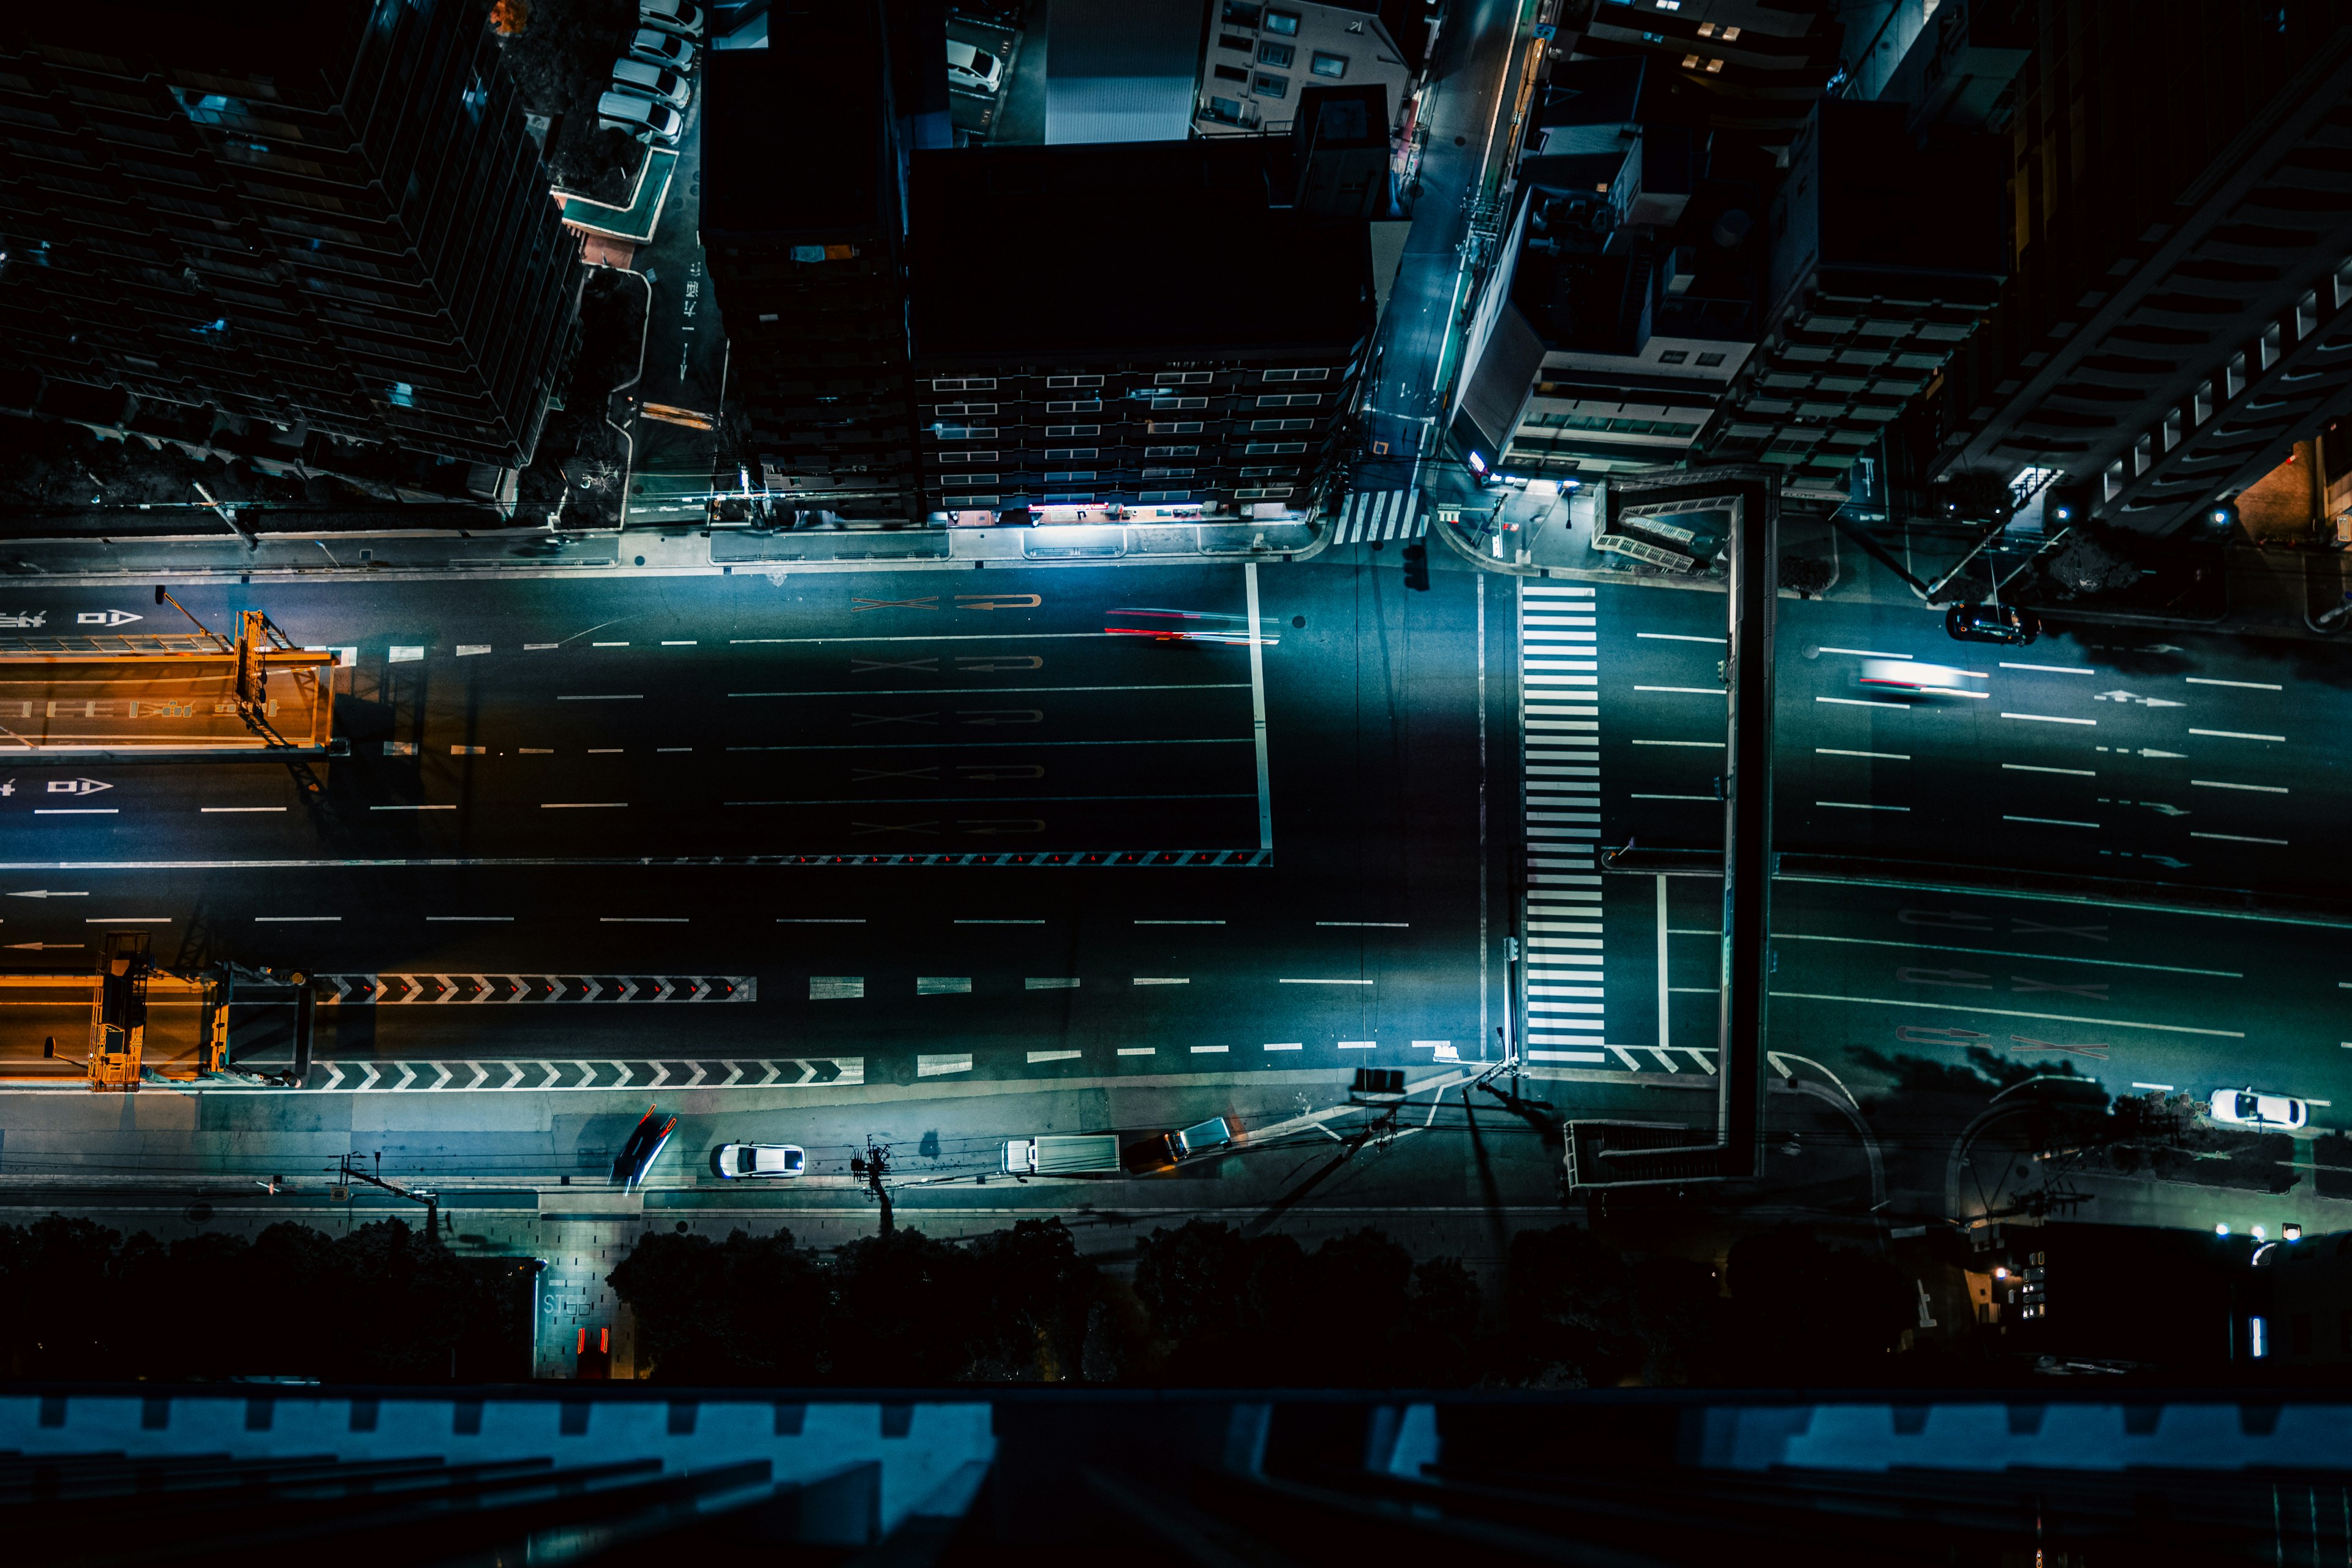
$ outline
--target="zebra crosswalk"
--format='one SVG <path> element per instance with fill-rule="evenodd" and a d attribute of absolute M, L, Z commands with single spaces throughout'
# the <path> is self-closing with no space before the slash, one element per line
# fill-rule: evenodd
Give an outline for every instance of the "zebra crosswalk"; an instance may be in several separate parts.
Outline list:
<path fill-rule="evenodd" d="M 1347 498 L 1333 526 L 1332 544 L 1343 544 L 1418 537 L 1427 531 L 1429 519 L 1417 490 L 1395 490 L 1353 493 Z"/>
<path fill-rule="evenodd" d="M 1519 585 L 1523 825 L 1527 871 L 1522 928 L 1526 1027 L 1522 1051 L 1528 1061 L 1599 1065 L 1611 1059 L 1604 1044 L 1602 895 L 1594 854 L 1601 834 L 1597 611 L 1594 588 L 1521 581 Z"/>

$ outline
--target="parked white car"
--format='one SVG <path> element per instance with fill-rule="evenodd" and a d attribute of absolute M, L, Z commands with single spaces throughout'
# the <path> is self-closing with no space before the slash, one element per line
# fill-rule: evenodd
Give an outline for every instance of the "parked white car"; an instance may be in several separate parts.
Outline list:
<path fill-rule="evenodd" d="M 2309 1108 L 2305 1100 L 2283 1095 L 2260 1094 L 2250 1089 L 2242 1090 L 2224 1089 L 2212 1092 L 2209 1109 L 2213 1121 L 2230 1124 L 2268 1128 L 2299 1129 L 2308 1122 Z"/>
<path fill-rule="evenodd" d="M 707 25 L 707 10 L 698 0 L 638 0 L 639 21 L 642 25 L 685 37 L 699 39 L 704 34 Z"/>
<path fill-rule="evenodd" d="M 649 27 L 642 27 L 635 34 L 630 46 L 630 54 L 635 58 L 682 73 L 691 72 L 698 58 L 695 46 L 678 36 Z"/>
<path fill-rule="evenodd" d="M 951 85 L 980 93 L 994 93 L 1002 83 L 1003 66 L 1001 59 L 971 45 L 950 38 L 946 43 L 949 76 Z"/>
<path fill-rule="evenodd" d="M 727 1143 L 716 1150 L 713 1163 L 717 1173 L 723 1180 L 751 1177 L 798 1177 L 805 1169 L 805 1152 L 800 1146 Z"/>
<path fill-rule="evenodd" d="M 601 126 L 619 130 L 642 141 L 657 141 L 666 145 L 675 145 L 683 131 L 683 119 L 671 108 L 635 93 L 609 90 L 600 96 L 598 107 Z"/>
<path fill-rule="evenodd" d="M 613 87 L 617 90 L 641 94 L 668 105 L 683 115 L 691 100 L 691 86 L 688 79 L 667 68 L 632 58 L 623 58 L 615 61 L 613 68 Z"/>

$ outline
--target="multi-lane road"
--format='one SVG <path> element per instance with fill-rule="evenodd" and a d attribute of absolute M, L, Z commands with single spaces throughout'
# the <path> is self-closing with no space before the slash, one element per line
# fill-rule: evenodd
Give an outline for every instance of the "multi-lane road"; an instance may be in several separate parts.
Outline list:
<path fill-rule="evenodd" d="M 306 1099 L 386 1109 L 330 1118 L 348 1130 L 496 1123 L 600 1150 L 595 1094 L 673 1098 L 698 1116 L 739 1099 L 788 1137 L 794 1104 L 994 1092 L 1094 1095 L 1104 1083 L 1174 1090 L 1206 1108 L 1343 1089 L 1356 1066 L 1407 1066 L 1417 1081 L 1498 1056 L 1509 1028 L 1570 1112 L 1634 1087 L 1712 1073 L 1717 892 L 1710 880 L 1606 875 L 1600 846 L 1706 847 L 1718 829 L 1720 595 L 1653 586 L 1528 583 L 1446 569 L 1417 595 L 1369 547 L 1296 564 L 201 589 L 186 597 L 207 618 L 255 604 L 303 643 L 350 650 L 340 717 L 352 753 L 302 774 L 256 763 L 18 769 L 0 800 L 0 942 L 18 968 L 82 969 L 103 931 L 144 929 L 167 963 L 233 958 L 330 976 Z M 2343 875 L 2342 674 L 2294 652 L 2187 635 L 2053 634 L 2025 651 L 1953 644 L 1924 611 L 1782 602 L 1776 791 L 1780 846 L 1892 865 L 1932 886 L 1938 866 L 2021 867 L 2118 883 L 2076 900 L 1784 879 L 1778 894 L 1773 1047 L 1867 1090 L 1923 1062 L 2064 1060 L 2116 1090 L 2251 1084 L 2352 1105 L 2343 930 L 2305 909 L 2194 913 L 2163 887 L 2328 895 Z M 71 999 L 14 992 L 0 1018 L 9 1071 L 69 1074 L 83 1020 Z M 1260 622 L 1260 644 L 1152 644 L 1106 630 L 1139 606 Z M 261 1160 L 284 1093 L 209 1111 L 195 1163 Z M 1912 699 L 1861 680 L 1869 660 L 1948 665 L 1965 694 Z M 52 587 L 1 608 L 50 617 L 139 613 L 109 590 Z M 71 1164 L 82 1133 L 47 1142 L 18 1100 L 4 1160 Z M 261 1009 L 239 1022 L 247 1063 L 284 1062 L 285 1017 Z M 157 1057 L 185 1051 L 190 1016 L 158 1008 Z"/>
<path fill-rule="evenodd" d="M 296 640 L 351 650 L 339 720 L 352 753 L 304 775 L 253 763 L 21 770 L 0 802 L 0 938 L 33 963 L 79 968 L 104 930 L 144 929 L 167 963 L 231 959 L 336 976 L 445 975 L 396 993 L 341 986 L 321 1016 L 320 1082 L 335 1060 L 570 1057 L 856 1060 L 870 1081 L 938 1075 L 1285 1067 L 1476 1057 L 1506 999 L 1501 965 L 1479 977 L 1479 581 L 1465 574 L 1409 595 L 1391 572 L 1233 567 L 825 575 L 191 592 L 190 608 L 217 617 L 256 595 Z M 1256 600 L 1259 644 L 1164 643 L 1106 631 L 1122 607 L 1182 608 L 1242 626 Z M 55 622 L 126 609 L 102 590 L 50 590 L 37 606 Z M 21 1058 L 73 1020 L 22 1007 L 0 1030 Z M 729 981 L 588 991 L 562 978 Z M 1488 626 L 1498 673 L 1507 667 L 1508 625 Z M 1497 729 L 1507 721 L 1507 683 L 1491 692 Z M 1509 845 L 1488 844 L 1497 889 Z"/>
<path fill-rule="evenodd" d="M 1776 674 L 1776 847 L 1843 858 L 1859 877 L 1913 879 L 1912 889 L 1785 875 L 1775 887 L 1773 1047 L 1819 1061 L 1864 1092 L 1900 1076 L 1902 1057 L 1965 1068 L 1974 1050 L 2011 1062 L 2065 1062 L 2117 1094 L 2154 1086 L 2196 1093 L 2250 1084 L 2314 1099 L 2321 1124 L 2352 1096 L 2352 927 L 2304 902 L 2339 901 L 2352 861 L 2338 826 L 2352 805 L 2352 781 L 2336 738 L 2352 720 L 2352 670 L 2323 650 L 2170 632 L 2060 628 L 2021 650 L 1954 642 L 1933 613 L 1905 606 L 1781 601 Z M 1597 750 L 1601 842 L 1658 847 L 1717 846 L 1724 708 L 1717 674 L 1723 602 L 1717 595 L 1604 586 L 1597 591 Z M 1713 879 L 1605 878 L 1606 1033 L 1560 1054 L 1581 1064 L 1655 1077 L 1712 1070 L 1720 900 Z M 1957 694 L 1917 698 L 1864 680 L 1908 661 L 1959 671 Z M 2009 868 L 2079 879 L 2064 895 L 1991 894 L 1964 869 Z"/>

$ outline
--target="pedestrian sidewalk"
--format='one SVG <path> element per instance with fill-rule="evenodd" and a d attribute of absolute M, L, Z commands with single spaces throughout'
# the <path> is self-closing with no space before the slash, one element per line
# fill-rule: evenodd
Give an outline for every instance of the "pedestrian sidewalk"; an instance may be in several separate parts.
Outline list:
<path fill-rule="evenodd" d="M 408 580 L 730 574 L 739 572 L 920 570 L 950 567 L 1169 564 L 1241 560 L 1292 562 L 1317 555 L 1329 538 L 1328 528 L 1300 521 L 1225 521 L 954 529 L 755 531 L 744 528 L 632 530 L 616 534 L 558 535 L 533 530 L 479 534 L 443 532 L 341 532 L 328 537 L 268 535 L 251 546 L 231 536 L 131 541 L 98 539 L 26 542 L 0 550 L 0 579 L 107 586 L 128 579 Z"/>

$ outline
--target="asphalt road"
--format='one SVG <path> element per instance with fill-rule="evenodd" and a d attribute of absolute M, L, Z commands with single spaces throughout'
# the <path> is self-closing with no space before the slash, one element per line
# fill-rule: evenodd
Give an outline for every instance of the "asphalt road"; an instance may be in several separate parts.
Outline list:
<path fill-rule="evenodd" d="M 1452 354 L 1458 310 L 1469 286 L 1459 247 L 1468 228 L 1465 204 L 1478 186 L 1495 137 L 1497 106 L 1507 76 L 1518 7 L 1512 0 L 1469 0 L 1450 5 L 1431 75 L 1437 84 L 1423 102 L 1428 138 L 1417 177 L 1422 191 L 1412 201 L 1412 222 L 1383 316 L 1366 396 L 1366 452 L 1353 487 L 1367 493 L 1405 488 L 1442 442 L 1448 381 L 1460 365 Z"/>
<path fill-rule="evenodd" d="M 2283 912 L 2253 919 L 2158 908 L 2167 885 L 2332 896 L 2344 885 L 2347 770 L 2332 737 L 2345 727 L 2351 671 L 2305 647 L 2164 633 L 2058 629 L 2025 650 L 1956 643 L 1922 610 L 1783 600 L 1780 604 L 1775 795 L 1777 847 L 1884 860 L 1879 870 L 1934 879 L 1933 865 L 2024 868 L 2139 882 L 2142 892 L 2105 901 L 1926 892 L 1783 878 L 1775 884 L 1772 1047 L 1865 1093 L 1898 1080 L 1913 1063 L 2063 1063 L 2120 1095 L 2154 1086 L 2197 1094 L 2250 1085 L 2314 1100 L 2315 1125 L 2339 1125 L 2335 1106 L 2352 1107 L 2352 969 L 2346 929 Z M 1717 594 L 1601 585 L 1593 592 L 1599 843 L 1661 847 L 1719 846 L 1723 708 L 1715 674 L 1725 600 Z M 1650 1082 L 1713 1072 L 1721 890 L 1714 878 L 1601 877 L 1606 1034 L 1559 1058 Z M 1944 663 L 1975 696 L 1910 700 L 1859 681 L 1866 659 Z"/>
<path fill-rule="evenodd" d="M 2329 896 L 2346 886 L 2352 849 L 2336 827 L 2352 805 L 2352 771 L 2336 739 L 2352 721 L 2352 669 L 2326 647 L 2108 627 L 2055 630 L 2027 648 L 1953 642 L 1933 613 L 1899 606 L 1782 600 L 1779 626 L 1775 820 L 1777 847 Z M 1603 730 L 1603 765 L 1615 791 L 1607 821 L 1610 841 L 1696 845 L 1720 842 L 1713 795 L 1724 717 L 1715 680 L 1724 604 L 1717 595 L 1606 588 L 1603 698 L 1629 719 Z M 1916 698 L 1861 683 L 1873 658 L 1955 668 L 1966 696 Z"/>
<path fill-rule="evenodd" d="M 866 1079 L 1255 1068 L 1476 1057 L 1503 1005 L 1504 966 L 1479 964 L 1479 579 L 1448 573 L 1425 595 L 1371 567 L 1265 568 L 1259 612 L 1281 640 L 1261 649 L 1150 643 L 1105 634 L 1106 610 L 1139 604 L 1245 617 L 1252 567 L 1216 567 L 398 585 L 196 592 L 189 607 L 211 618 L 257 601 L 299 642 L 354 649 L 339 721 L 354 754 L 315 767 L 316 793 L 281 765 L 235 763 L 22 771 L 0 804 L 0 935 L 24 967 L 85 968 L 99 931 L 145 929 L 167 964 L 234 960 L 332 975 L 528 976 L 540 983 L 321 1009 L 320 1061 L 543 1058 L 855 1061 Z M 19 1062 L 81 1034 L 79 1009 L 30 996 L 0 1013 L 5 1052 Z M 730 981 L 686 1000 L 566 1002 L 565 975 Z M 54 590 L 40 605 L 55 625 L 129 606 L 104 590 Z M 283 1021 L 257 1021 L 249 1061 L 283 1059 Z M 1496 681 L 1491 728 L 1508 785 L 1507 687 Z M 1507 931 L 1499 882 L 1490 908 L 1490 950 Z M 1498 668 L 1507 661 L 1507 621 L 1486 627 Z M 159 1054 L 194 1048 L 158 1020 Z"/>

